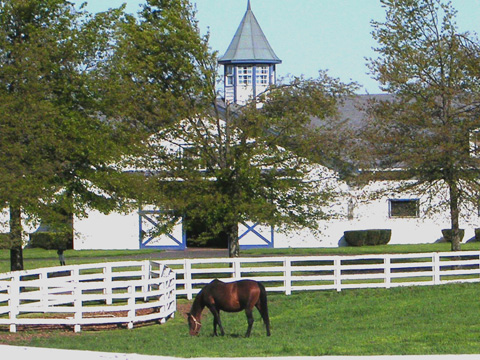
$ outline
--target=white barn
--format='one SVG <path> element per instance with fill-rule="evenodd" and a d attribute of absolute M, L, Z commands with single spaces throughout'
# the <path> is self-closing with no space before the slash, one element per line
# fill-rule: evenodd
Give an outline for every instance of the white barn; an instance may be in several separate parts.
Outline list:
<path fill-rule="evenodd" d="M 438 189 L 433 200 L 422 193 L 401 193 L 392 191 L 372 200 L 369 195 L 381 189 L 389 188 L 392 183 L 378 181 L 361 188 L 356 188 L 339 180 L 335 180 L 339 195 L 338 200 L 327 209 L 335 214 L 331 219 L 322 221 L 319 225 L 320 231 L 315 233 L 307 229 L 285 233 L 272 228 L 253 224 L 241 224 L 239 230 L 240 245 L 244 248 L 257 247 L 285 248 L 292 247 L 336 247 L 344 245 L 343 232 L 350 230 L 377 229 L 392 229 L 391 244 L 432 243 L 442 239 L 441 230 L 450 227 L 447 209 L 441 209 L 435 214 L 426 213 L 427 203 L 436 202 L 440 203 L 447 189 Z M 243 105 L 250 99 L 259 95 L 276 82 L 276 66 L 282 62 L 274 52 L 253 13 L 249 0 L 247 10 L 224 56 L 219 59 L 219 63 L 224 66 L 225 102 Z M 181 218 L 172 232 L 151 238 L 145 237 L 149 229 L 156 226 L 155 209 L 140 209 L 127 214 L 113 213 L 106 215 L 91 210 L 88 217 L 74 220 L 74 249 L 137 249 L 144 248 L 167 249 L 184 249 L 189 245 Z M 479 209 L 470 209 L 461 220 L 460 227 L 465 229 L 464 241 L 474 238 L 474 230 L 479 224 Z M 354 122 L 362 117 L 362 113 L 354 106 L 356 101 L 368 95 L 359 95 L 358 99 L 351 99 L 340 111 Z M 332 171 L 324 167 L 322 171 Z"/>

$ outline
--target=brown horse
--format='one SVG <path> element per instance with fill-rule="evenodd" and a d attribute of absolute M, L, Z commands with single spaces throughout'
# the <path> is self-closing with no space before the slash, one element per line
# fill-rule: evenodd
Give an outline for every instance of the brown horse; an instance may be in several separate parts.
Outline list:
<path fill-rule="evenodd" d="M 228 283 L 215 279 L 204 287 L 197 295 L 188 314 L 188 321 L 191 336 L 198 335 L 200 331 L 202 310 L 206 307 L 210 310 L 214 318 L 213 322 L 214 336 L 217 336 L 217 324 L 220 328 L 221 335 L 225 334 L 220 318 L 220 311 L 233 312 L 245 311 L 248 323 L 248 328 L 245 336 L 249 338 L 254 321 L 252 311 L 254 306 L 258 309 L 266 326 L 267 336 L 270 336 L 270 325 L 268 313 L 266 290 L 261 283 L 251 280 L 244 280 Z"/>

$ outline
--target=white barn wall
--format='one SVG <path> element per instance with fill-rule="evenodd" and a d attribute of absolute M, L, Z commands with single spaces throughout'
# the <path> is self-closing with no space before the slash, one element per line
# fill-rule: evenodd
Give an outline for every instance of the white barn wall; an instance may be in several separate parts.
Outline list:
<path fill-rule="evenodd" d="M 301 247 L 336 247 L 346 245 L 343 231 L 374 229 L 392 229 L 392 236 L 389 244 L 410 244 L 433 243 L 440 241 L 444 241 L 441 230 L 451 228 L 448 209 L 440 204 L 445 198 L 445 188 L 436 189 L 435 198 L 427 200 L 425 195 L 421 195 L 413 192 L 403 193 L 393 191 L 387 195 L 372 199 L 372 195 L 380 190 L 388 189 L 398 185 L 398 183 L 376 182 L 361 189 L 352 189 L 342 190 L 344 194 L 328 210 L 337 215 L 328 220 L 321 221 L 317 232 L 306 229 L 285 232 L 275 231 L 274 238 L 274 248 Z M 389 218 L 389 199 L 420 199 L 419 218 Z M 464 243 L 474 238 L 474 229 L 480 226 L 480 219 L 477 211 L 462 209 L 459 227 L 465 230 Z M 255 234 L 250 233 L 241 240 L 240 245 L 261 245 L 262 243 Z M 349 204 L 353 199 L 355 203 L 352 213 L 352 218 L 348 220 Z M 256 227 L 256 230 L 261 229 L 264 236 L 269 232 L 268 227 Z M 427 212 L 427 207 L 439 207 L 437 212 Z M 339 188 L 344 188 L 345 184 L 339 184 Z M 241 227 L 240 234 L 244 231 L 245 227 Z"/>
<path fill-rule="evenodd" d="M 74 219 L 74 249 L 78 250 L 93 249 L 139 249 L 139 216 L 137 210 L 126 214 L 114 212 L 107 215 L 95 210 L 88 212 L 88 217 Z"/>
<path fill-rule="evenodd" d="M 343 183 L 337 183 L 342 195 L 327 210 L 338 215 L 328 220 L 320 221 L 318 233 L 307 229 L 285 232 L 274 231 L 274 248 L 303 247 L 336 247 L 346 245 L 343 239 L 344 230 L 391 229 L 392 233 L 390 244 L 408 244 L 433 243 L 442 240 L 441 229 L 450 228 L 450 221 L 447 208 L 438 205 L 445 197 L 445 189 L 435 190 L 435 198 L 427 205 L 437 207 L 439 212 L 426 214 L 427 197 L 412 193 L 391 192 L 374 199 L 369 198 L 374 192 L 391 187 L 392 183 L 375 182 L 361 189 L 349 188 Z M 92 209 L 86 218 L 74 218 L 74 248 L 78 250 L 87 249 L 139 249 L 139 213 L 135 210 L 127 214 L 114 212 L 106 215 Z M 418 218 L 389 218 L 389 199 L 420 199 L 420 210 Z M 460 223 L 460 227 L 465 229 L 464 243 L 474 237 L 474 229 L 480 226 L 479 211 L 462 209 Z M 243 235 L 239 244 L 248 246 L 265 245 L 254 232 L 244 234 L 247 228 L 243 225 L 239 225 L 239 235 Z M 4 209 L 0 214 L 0 232 L 8 233 L 8 209 Z M 257 226 L 254 230 L 270 241 L 272 236 L 270 226 Z M 24 222 L 24 240 L 28 241 L 28 234 L 36 230 L 37 225 Z M 175 229 L 177 238 L 181 238 L 181 223 Z M 149 245 L 159 245 L 153 240 Z"/>
<path fill-rule="evenodd" d="M 29 239 L 29 234 L 35 231 L 38 226 L 37 222 L 29 222 L 26 217 L 22 214 L 22 229 L 23 227 L 22 239 L 25 245 Z M 0 233 L 7 233 L 10 231 L 9 220 L 9 210 L 6 208 L 2 210 L 0 208 Z"/>

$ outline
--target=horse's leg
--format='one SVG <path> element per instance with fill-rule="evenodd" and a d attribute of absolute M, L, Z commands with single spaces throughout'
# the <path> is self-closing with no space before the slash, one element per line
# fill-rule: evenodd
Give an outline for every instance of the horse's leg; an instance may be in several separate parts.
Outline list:
<path fill-rule="evenodd" d="M 256 307 L 261 315 L 262 318 L 266 327 L 267 336 L 269 336 L 271 335 L 270 328 L 270 323 L 268 313 L 268 309 L 262 308 L 262 307 L 259 301 L 256 305 Z"/>
<path fill-rule="evenodd" d="M 223 336 L 225 333 L 223 327 L 221 323 L 219 311 L 214 305 L 210 305 L 212 306 L 209 306 L 209 310 L 210 310 L 214 317 L 213 324 L 214 322 L 214 336 L 218 336 L 217 335 L 216 327 L 218 323 L 218 325 L 220 329 L 220 334 Z"/>
<path fill-rule="evenodd" d="M 248 307 L 245 311 L 247 318 L 248 326 L 247 331 L 245 336 L 248 337 L 250 336 L 252 328 L 254 321 L 254 319 L 252 309 L 248 309 Z"/>
<path fill-rule="evenodd" d="M 213 318 L 213 327 L 214 331 L 213 334 L 214 336 L 218 336 L 217 331 L 217 321 L 215 315 Z"/>

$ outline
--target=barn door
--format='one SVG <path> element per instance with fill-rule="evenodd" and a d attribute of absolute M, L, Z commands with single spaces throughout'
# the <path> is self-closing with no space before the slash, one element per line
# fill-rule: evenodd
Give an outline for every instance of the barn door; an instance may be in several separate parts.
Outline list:
<path fill-rule="evenodd" d="M 170 221 L 172 221 L 173 227 L 169 232 L 163 230 L 163 222 L 159 222 L 161 217 L 163 221 L 165 217 L 165 212 L 158 210 L 139 210 L 139 240 L 141 249 L 151 248 L 151 249 L 174 250 L 184 250 L 186 247 L 186 236 L 183 227 L 183 217 L 171 217 Z"/>
<path fill-rule="evenodd" d="M 243 223 L 243 222 L 239 224 L 239 240 L 241 249 L 260 248 L 274 248 L 274 231 L 273 227 L 269 226 L 260 225 L 257 223 L 254 224 L 250 223 Z"/>

